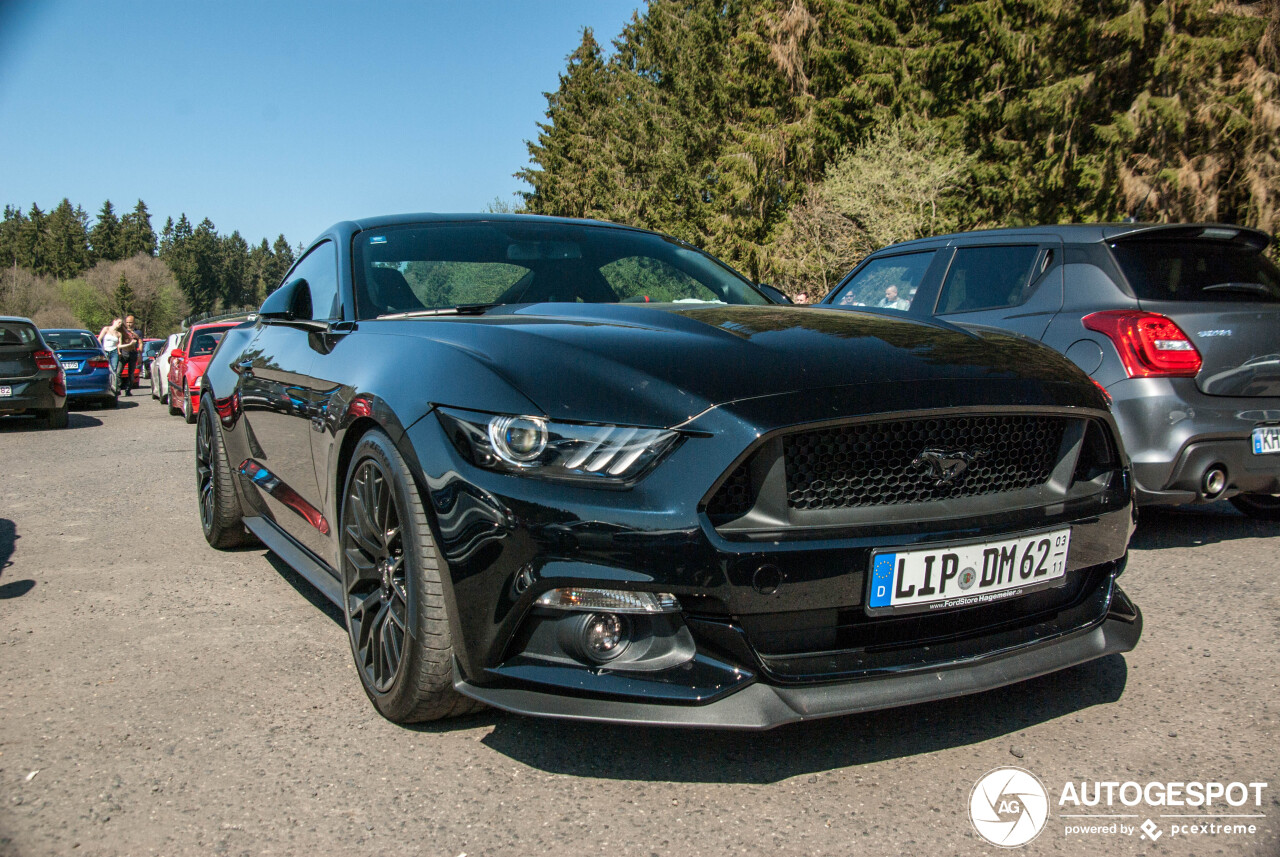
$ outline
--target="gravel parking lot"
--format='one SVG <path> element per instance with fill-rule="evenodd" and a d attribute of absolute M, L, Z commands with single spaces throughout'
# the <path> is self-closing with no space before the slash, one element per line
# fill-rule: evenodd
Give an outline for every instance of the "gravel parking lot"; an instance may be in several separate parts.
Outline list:
<path fill-rule="evenodd" d="M 1145 613 L 1146 629 L 1138 650 L 1013 687 L 957 700 L 746 734 L 573 725 L 488 712 L 458 721 L 402 729 L 379 718 L 359 687 L 339 614 L 280 561 L 260 548 L 220 554 L 206 547 L 197 520 L 191 450 L 195 431 L 142 393 L 112 411 L 73 411 L 68 430 L 42 432 L 20 420 L 0 421 L 0 854 L 418 854 L 797 855 L 993 853 L 971 826 L 966 809 L 975 781 L 992 768 L 1013 764 L 1036 774 L 1050 793 L 1051 817 L 1038 839 L 1019 850 L 1031 854 L 1280 854 L 1280 645 L 1280 526 L 1251 522 L 1224 503 L 1193 511 L 1144 512 L 1123 586 Z M 1067 781 L 1266 782 L 1261 806 L 1194 808 L 1057 806 Z M 1253 834 L 1172 833 L 1161 815 L 1252 814 Z M 1152 818 L 1164 830 L 1154 842 L 1140 833 L 1065 833 L 1072 812 L 1127 814 L 1130 828 Z"/>

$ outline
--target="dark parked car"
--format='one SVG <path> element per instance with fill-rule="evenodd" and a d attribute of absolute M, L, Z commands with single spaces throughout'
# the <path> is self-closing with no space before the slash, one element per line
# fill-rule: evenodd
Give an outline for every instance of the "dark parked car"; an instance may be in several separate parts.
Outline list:
<path fill-rule="evenodd" d="M 1271 239 L 1263 232 L 1230 225 L 1165 225 L 1121 224 L 1038 227 L 954 234 L 889 246 L 867 257 L 822 303 L 834 307 L 896 305 L 908 314 L 1015 331 L 1061 351 L 1107 390 L 1133 468 L 1139 504 L 1183 504 L 1228 498 L 1247 515 L 1280 520 L 1280 270 L 1263 254 Z"/>
<path fill-rule="evenodd" d="M 206 368 L 195 444 L 199 511 L 206 539 L 218 548 L 238 544 L 250 531 L 342 608 L 363 687 L 379 711 L 396 722 L 438 718 L 486 704 L 521 713 L 593 720 L 750 728 L 947 697 L 1015 682 L 1134 647 L 1141 632 L 1141 615 L 1116 584 L 1134 522 L 1129 471 L 1101 390 L 1060 354 L 1021 338 L 911 319 L 776 306 L 726 265 L 673 238 L 608 224 L 535 217 L 417 215 L 339 223 L 314 242 L 252 321 L 228 331 Z"/>
<path fill-rule="evenodd" d="M 119 391 L 112 373 L 108 356 L 92 332 L 82 329 L 41 329 L 42 337 L 54 352 L 65 373 L 67 396 L 71 402 L 92 402 L 107 408 L 117 407 Z"/>
<path fill-rule="evenodd" d="M 66 375 L 56 356 L 30 319 L 0 315 L 0 416 L 27 414 L 39 417 L 51 428 L 63 428 L 68 424 Z"/>

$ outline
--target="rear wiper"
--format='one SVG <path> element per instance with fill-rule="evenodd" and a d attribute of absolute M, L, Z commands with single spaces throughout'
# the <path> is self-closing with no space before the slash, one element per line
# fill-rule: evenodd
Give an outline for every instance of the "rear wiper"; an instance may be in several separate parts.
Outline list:
<path fill-rule="evenodd" d="M 1260 294 L 1270 297 L 1275 297 L 1275 292 L 1265 284 L 1253 282 L 1224 282 L 1203 287 L 1202 291 L 1206 292 L 1215 291 L 1231 291 L 1246 292 Z"/>

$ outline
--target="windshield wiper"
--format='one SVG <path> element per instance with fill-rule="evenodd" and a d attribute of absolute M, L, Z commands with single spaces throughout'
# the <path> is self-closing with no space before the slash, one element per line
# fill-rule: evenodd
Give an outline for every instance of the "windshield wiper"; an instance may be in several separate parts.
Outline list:
<path fill-rule="evenodd" d="M 1224 282 L 1206 286 L 1201 289 L 1205 292 L 1218 291 L 1234 291 L 1261 294 L 1270 297 L 1275 297 L 1276 293 L 1263 283 L 1249 282 Z"/>
<path fill-rule="evenodd" d="M 504 305 L 503 303 L 496 302 L 492 303 L 462 304 L 452 307 L 435 308 L 384 314 L 377 316 L 379 320 L 450 315 L 480 315 L 494 307 Z"/>

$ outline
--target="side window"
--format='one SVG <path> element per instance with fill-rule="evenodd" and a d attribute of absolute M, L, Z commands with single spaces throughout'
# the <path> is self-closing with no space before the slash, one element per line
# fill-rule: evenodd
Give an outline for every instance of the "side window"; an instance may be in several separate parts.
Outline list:
<path fill-rule="evenodd" d="M 663 261 L 649 257 L 634 256 L 616 260 L 602 267 L 598 270 L 621 302 L 666 302 L 689 301 L 707 302 L 719 300 L 719 296 L 697 280 Z"/>
<path fill-rule="evenodd" d="M 936 251 L 928 251 L 917 253 L 882 257 L 869 261 L 845 285 L 831 301 L 833 305 L 879 307 L 905 310 L 909 309 Z"/>
<path fill-rule="evenodd" d="M 333 320 L 342 318 L 342 309 L 337 280 L 337 257 L 336 248 L 332 241 L 326 241 L 317 246 L 300 261 L 286 278 L 291 281 L 300 277 L 306 279 L 310 288 L 312 301 L 312 318 L 318 320 Z"/>
<path fill-rule="evenodd" d="M 1039 253 L 1037 245 L 963 247 L 957 250 L 944 283 L 937 310 L 938 314 L 974 311 L 1016 305 L 1024 299 L 1026 288 Z"/>

